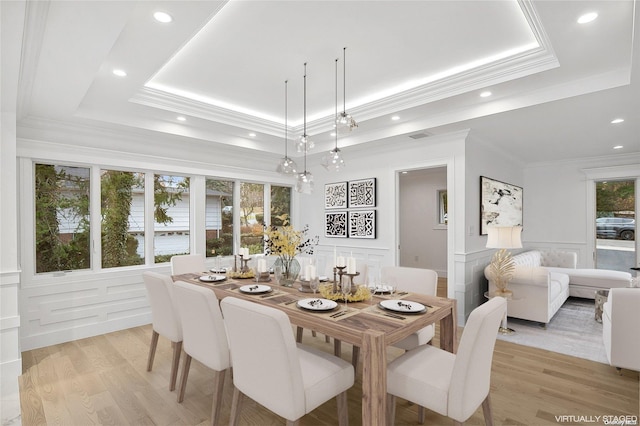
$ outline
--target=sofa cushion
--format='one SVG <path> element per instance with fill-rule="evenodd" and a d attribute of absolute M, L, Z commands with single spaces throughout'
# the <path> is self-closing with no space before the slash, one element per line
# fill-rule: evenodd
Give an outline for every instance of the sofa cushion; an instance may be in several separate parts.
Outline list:
<path fill-rule="evenodd" d="M 545 267 L 554 267 L 571 268 L 575 269 L 577 265 L 577 254 L 574 252 L 559 250 L 547 250 L 543 251 L 540 251 L 541 259 L 541 265 Z"/>
<path fill-rule="evenodd" d="M 630 282 L 632 277 L 630 273 L 626 272 L 600 269 L 587 269 L 553 268 L 549 267 L 548 270 L 558 273 L 564 273 L 569 275 L 569 281 L 571 285 L 596 288 L 601 289 L 623 287 L 629 287 Z"/>

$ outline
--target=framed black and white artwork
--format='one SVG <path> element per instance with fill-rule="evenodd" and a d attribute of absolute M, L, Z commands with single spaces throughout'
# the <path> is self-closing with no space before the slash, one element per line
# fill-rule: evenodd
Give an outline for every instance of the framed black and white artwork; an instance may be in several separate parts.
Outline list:
<path fill-rule="evenodd" d="M 349 208 L 367 208 L 376 207 L 376 178 L 370 178 L 366 179 L 349 181 L 349 189 L 348 187 L 349 194 L 348 198 Z"/>
<path fill-rule="evenodd" d="M 349 212 L 349 237 L 351 238 L 376 239 L 376 210 L 358 210 Z"/>
<path fill-rule="evenodd" d="M 486 235 L 488 226 L 523 226 L 523 188 L 518 186 L 481 176 L 480 181 L 481 209 L 481 235 Z"/>
<path fill-rule="evenodd" d="M 347 181 L 341 182 L 325 184 L 325 209 L 342 209 L 347 208 Z"/>
<path fill-rule="evenodd" d="M 345 211 L 335 212 L 325 212 L 325 237 L 348 238 L 348 225 L 347 227 L 348 213 Z"/>

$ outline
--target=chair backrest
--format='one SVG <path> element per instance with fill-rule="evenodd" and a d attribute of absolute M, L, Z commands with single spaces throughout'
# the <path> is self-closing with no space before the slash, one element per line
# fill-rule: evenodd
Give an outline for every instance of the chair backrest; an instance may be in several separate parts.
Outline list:
<path fill-rule="evenodd" d="M 217 298 L 213 290 L 193 284 L 177 281 L 174 285 L 174 300 L 182 322 L 183 348 L 185 352 L 208 367 L 217 371 L 222 371 L 230 367 L 230 355 L 225 325 Z"/>
<path fill-rule="evenodd" d="M 159 334 L 174 342 L 182 341 L 182 331 L 180 318 L 173 304 L 172 297 L 172 290 L 173 282 L 169 276 L 153 272 L 148 271 L 143 273 L 143 279 L 147 292 L 151 308 L 153 329 Z"/>
<path fill-rule="evenodd" d="M 244 394 L 275 413 L 287 419 L 296 419 L 305 415 L 305 396 L 300 363 L 296 344 L 289 319 L 284 312 L 252 302 L 232 297 L 227 297 L 222 300 L 221 305 L 226 321 L 233 366 L 233 384 Z"/>
<path fill-rule="evenodd" d="M 188 255 L 177 255 L 171 257 L 171 274 L 176 275 L 188 273 L 195 273 L 199 272 L 202 273 L 206 271 L 205 260 L 204 255 L 200 254 L 190 254 Z"/>
<path fill-rule="evenodd" d="M 386 266 L 381 268 L 381 280 L 383 283 L 389 278 L 395 279 L 397 283 L 397 287 L 398 291 L 406 291 L 435 296 L 437 291 L 438 274 L 435 271 L 428 269 L 392 266 Z"/>
<path fill-rule="evenodd" d="M 505 298 L 495 297 L 472 311 L 465 325 L 454 364 L 448 398 L 448 416 L 460 421 L 464 421 L 474 413 L 489 393 L 492 360 L 495 343 L 500 324 L 506 312 L 507 303 Z"/>

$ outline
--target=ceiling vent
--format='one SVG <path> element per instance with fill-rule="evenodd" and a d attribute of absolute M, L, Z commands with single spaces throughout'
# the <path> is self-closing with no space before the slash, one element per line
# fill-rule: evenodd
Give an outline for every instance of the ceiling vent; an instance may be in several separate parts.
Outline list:
<path fill-rule="evenodd" d="M 420 132 L 422 133 L 418 133 L 410 135 L 409 136 L 410 138 L 415 139 L 420 139 L 428 137 L 433 135 L 426 132 Z"/>

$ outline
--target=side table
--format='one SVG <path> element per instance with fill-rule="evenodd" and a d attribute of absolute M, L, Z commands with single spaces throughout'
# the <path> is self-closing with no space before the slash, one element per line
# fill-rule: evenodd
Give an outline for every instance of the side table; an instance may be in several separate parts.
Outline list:
<path fill-rule="evenodd" d="M 603 304 L 607 301 L 609 290 L 597 290 L 595 293 L 595 321 L 602 323 Z"/>
<path fill-rule="evenodd" d="M 499 333 L 505 335 L 509 335 L 515 333 L 515 330 L 508 328 L 507 321 L 507 312 L 505 312 L 503 319 L 499 328 Z M 506 300 L 510 300 L 512 297 L 512 295 L 505 296 L 501 295 L 498 296 L 490 294 L 490 292 L 488 291 L 484 293 L 484 297 L 488 299 L 491 299 L 495 297 L 502 297 L 506 299 Z"/>

